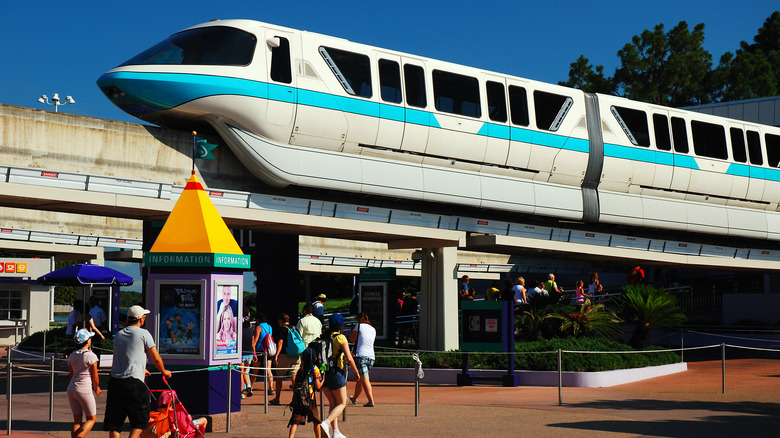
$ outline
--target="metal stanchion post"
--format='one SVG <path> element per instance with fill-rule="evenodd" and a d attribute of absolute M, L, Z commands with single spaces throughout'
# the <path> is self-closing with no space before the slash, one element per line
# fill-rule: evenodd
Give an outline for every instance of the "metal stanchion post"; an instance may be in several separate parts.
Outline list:
<path fill-rule="evenodd" d="M 230 422 L 231 418 L 231 407 L 232 385 L 232 365 L 229 361 L 227 371 L 227 399 L 226 422 L 226 433 L 229 433 L 231 424 Z"/>
<path fill-rule="evenodd" d="M 49 421 L 53 421 L 54 411 L 54 392 L 55 362 L 54 357 L 50 357 L 50 380 L 49 411 Z"/>
<path fill-rule="evenodd" d="M 319 390 L 320 400 L 319 406 L 320 414 L 320 420 L 324 420 L 326 418 L 324 414 L 324 403 L 323 396 L 324 398 L 323 392 L 325 392 L 321 389 Z"/>
<path fill-rule="evenodd" d="M 721 343 L 722 357 L 722 393 L 725 394 L 726 390 L 726 383 L 725 379 L 726 365 L 725 361 L 726 359 L 725 347 L 725 343 Z"/>
<path fill-rule="evenodd" d="M 7 364 L 6 362 L 8 376 L 6 398 L 8 400 L 10 400 L 10 385 L 11 381 L 10 377 L 11 361 L 11 347 L 7 345 L 6 349 L 7 355 Z M 9 419 L 10 421 L 10 417 L 9 415 Z M 10 401 L 9 404 L 10 406 Z"/>
<path fill-rule="evenodd" d="M 416 363 L 415 368 L 415 417 L 419 417 L 419 399 L 420 401 L 419 392 L 419 387 L 420 389 L 419 380 L 419 369 L 420 365 Z"/>
<path fill-rule="evenodd" d="M 46 336 L 47 332 L 45 329 L 43 332 L 43 338 L 42 357 L 42 362 L 45 362 L 46 354 Z"/>
<path fill-rule="evenodd" d="M 345 382 L 348 381 L 349 367 L 346 363 L 344 364 L 346 368 L 345 371 Z M 342 412 L 342 421 L 346 421 L 346 406 Z M 349 402 L 345 405 L 349 406 Z M 346 362 L 346 358 L 344 361 Z"/>
<path fill-rule="evenodd" d="M 12 380 L 13 376 L 12 365 L 9 360 L 8 369 L 7 396 L 7 435 L 10 436 L 12 432 L 12 396 L 11 398 L 12 390 Z"/>
<path fill-rule="evenodd" d="M 680 348 L 681 346 L 680 352 L 681 358 L 681 362 L 684 362 L 684 331 L 682 328 L 680 331 Z"/>
<path fill-rule="evenodd" d="M 558 371 L 558 394 L 559 398 L 558 405 L 562 407 L 562 349 L 559 348 L 557 353 Z"/>
<path fill-rule="evenodd" d="M 268 357 L 268 353 L 264 351 L 262 354 L 262 367 L 264 399 L 264 413 L 268 414 L 269 410 L 268 399 L 268 381 L 269 383 L 268 374 L 269 370 L 267 364 Z"/>

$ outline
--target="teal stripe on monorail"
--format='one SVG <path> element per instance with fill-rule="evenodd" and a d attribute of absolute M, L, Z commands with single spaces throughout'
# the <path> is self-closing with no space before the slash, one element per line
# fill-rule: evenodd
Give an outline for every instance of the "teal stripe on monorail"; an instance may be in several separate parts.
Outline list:
<path fill-rule="evenodd" d="M 750 170 L 749 166 L 735 163 L 731 163 L 727 169 L 726 174 L 730 175 L 746 177 L 750 177 Z"/>
<path fill-rule="evenodd" d="M 547 132 L 539 132 L 521 128 L 511 127 L 511 140 L 521 142 L 530 143 L 557 148 L 561 148 L 565 145 L 567 138 L 563 136 L 549 133 Z"/>
<path fill-rule="evenodd" d="M 243 79 L 217 76 L 169 73 L 112 72 L 104 74 L 98 81 L 99 86 L 113 85 L 113 80 L 122 80 L 122 85 L 121 89 L 128 97 L 155 108 L 163 110 L 173 108 L 189 101 L 208 96 L 230 94 L 261 98 L 268 98 L 268 84 L 261 82 Z"/>
<path fill-rule="evenodd" d="M 268 83 L 268 94 L 267 98 L 271 100 L 283 102 L 288 103 L 295 103 L 297 100 L 296 96 L 297 92 L 297 88 L 292 87 L 273 84 Z"/>
<path fill-rule="evenodd" d="M 408 108 L 405 108 L 404 113 L 407 121 L 405 122 L 424 126 L 428 126 L 436 128 L 441 128 L 437 120 L 433 117 L 431 113 L 426 111 Z"/>
<path fill-rule="evenodd" d="M 642 162 L 664 165 L 674 166 L 698 170 L 699 168 L 694 158 L 686 155 L 674 154 L 670 152 L 663 152 L 650 149 L 634 147 L 605 143 L 604 146 L 604 156 Z"/>
<path fill-rule="evenodd" d="M 396 106 L 384 104 L 380 104 L 379 111 L 379 115 L 381 119 L 386 120 L 390 120 L 398 122 L 405 122 L 404 109 L 402 106 Z"/>
<path fill-rule="evenodd" d="M 749 177 L 762 180 L 775 181 L 775 182 L 780 181 L 780 170 L 776 169 L 769 169 L 750 166 L 746 164 L 735 163 L 731 163 L 725 174 L 745 177 Z"/>
<path fill-rule="evenodd" d="M 755 174 L 759 174 L 763 173 L 763 175 L 756 178 L 759 178 L 771 181 L 780 181 L 780 170 L 776 169 L 772 169 L 756 168 L 751 167 L 750 172 L 752 177 Z M 756 172 L 757 169 L 761 172 Z"/>
<path fill-rule="evenodd" d="M 493 138 L 497 138 L 503 140 L 509 140 L 511 135 L 511 131 L 510 127 L 505 125 L 491 124 L 485 124 L 487 127 L 485 136 L 486 135 Z M 481 133 L 484 130 L 480 130 Z"/>

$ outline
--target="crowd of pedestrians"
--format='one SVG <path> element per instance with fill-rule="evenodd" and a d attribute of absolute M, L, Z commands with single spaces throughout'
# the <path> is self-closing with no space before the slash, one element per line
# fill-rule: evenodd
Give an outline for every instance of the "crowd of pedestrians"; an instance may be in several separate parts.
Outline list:
<path fill-rule="evenodd" d="M 518 310 L 529 306 L 538 307 L 556 303 L 591 306 L 592 302 L 591 298 L 596 297 L 604 293 L 597 272 L 591 272 L 588 284 L 581 280 L 575 280 L 572 289 L 566 290 L 558 284 L 554 273 L 548 274 L 546 281 L 526 281 L 524 277 L 520 276 L 513 279 L 509 277 L 504 278 L 503 283 L 493 280 L 484 293 L 484 301 L 512 301 Z M 459 284 L 459 301 L 479 299 L 468 276 L 463 276 Z M 638 267 L 629 272 L 629 283 L 638 278 L 643 278 L 644 272 Z"/>

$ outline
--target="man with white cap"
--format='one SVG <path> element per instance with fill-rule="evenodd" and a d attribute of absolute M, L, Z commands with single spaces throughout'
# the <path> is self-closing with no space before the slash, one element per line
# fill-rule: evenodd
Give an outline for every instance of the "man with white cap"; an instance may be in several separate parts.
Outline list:
<path fill-rule="evenodd" d="M 316 297 L 316 301 L 313 302 L 312 307 L 312 312 L 313 316 L 317 317 L 322 323 L 324 319 L 324 303 L 327 299 L 326 295 L 323 292 Z"/>
<path fill-rule="evenodd" d="M 151 373 L 146 369 L 147 355 L 164 377 L 171 378 L 171 372 L 166 369 L 149 332 L 142 328 L 150 311 L 138 305 L 134 305 L 128 310 L 126 326 L 116 334 L 114 341 L 114 351 L 112 368 L 110 373 L 111 379 L 109 383 L 103 430 L 108 431 L 110 438 L 119 438 L 125 418 L 129 419 L 131 429 L 129 438 L 137 438 L 148 425 L 150 409 L 150 400 L 147 387 L 144 382 L 145 377 Z"/>

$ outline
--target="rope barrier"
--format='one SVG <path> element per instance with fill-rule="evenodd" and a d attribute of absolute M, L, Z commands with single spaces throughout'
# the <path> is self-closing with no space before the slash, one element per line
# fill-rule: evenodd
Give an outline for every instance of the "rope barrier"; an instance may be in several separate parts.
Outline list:
<path fill-rule="evenodd" d="M 760 351 L 775 352 L 780 352 L 780 349 L 774 349 L 764 348 L 745 346 L 734 345 L 726 344 L 727 347 L 729 347 L 748 350 Z"/>
<path fill-rule="evenodd" d="M 739 336 L 726 335 L 710 333 L 694 331 L 687 330 L 686 333 L 691 333 L 704 335 L 709 336 L 716 336 L 722 338 L 742 340 L 757 342 L 778 342 L 778 340 L 772 340 L 756 338 L 741 337 Z M 777 334 L 775 331 L 770 334 Z"/>

